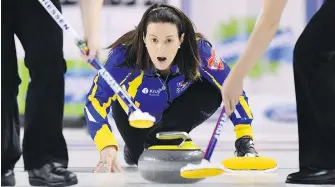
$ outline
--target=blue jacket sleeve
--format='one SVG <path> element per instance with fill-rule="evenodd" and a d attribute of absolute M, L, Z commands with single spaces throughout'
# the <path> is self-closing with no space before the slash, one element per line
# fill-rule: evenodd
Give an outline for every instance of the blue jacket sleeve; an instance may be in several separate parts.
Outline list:
<path fill-rule="evenodd" d="M 225 63 L 223 59 L 218 56 L 213 48 L 204 40 L 200 40 L 198 44 L 199 44 L 199 53 L 201 58 L 202 66 L 200 69 L 201 76 L 205 78 L 221 92 L 222 86 L 230 71 L 229 66 Z M 243 94 L 239 97 L 239 101 L 234 112 L 231 116 L 232 123 L 236 126 L 236 125 L 247 124 L 251 124 L 253 117 L 251 110 L 249 106 L 248 98 L 243 90 Z"/>
<path fill-rule="evenodd" d="M 117 97 L 114 92 L 105 81 L 98 73 L 94 79 L 90 90 L 87 95 L 84 113 L 86 118 L 88 128 L 90 135 L 94 141 L 99 151 L 100 151 L 107 146 L 112 145 L 117 146 L 117 143 L 112 133 L 112 130 L 107 117 L 110 110 L 110 107 L 113 101 L 115 101 Z M 104 66 L 107 70 L 119 84 L 126 81 L 127 78 L 130 73 L 129 69 L 117 67 L 124 59 L 125 51 L 121 46 L 114 49 L 109 56 Z"/>
<path fill-rule="evenodd" d="M 200 59 L 201 57 L 202 66 L 200 70 L 201 76 L 207 79 L 208 81 L 219 89 L 221 89 L 223 83 L 230 71 L 230 69 L 228 65 L 217 55 L 215 51 L 210 45 L 210 44 L 203 40 L 200 40 L 199 42 L 198 40 Z"/>

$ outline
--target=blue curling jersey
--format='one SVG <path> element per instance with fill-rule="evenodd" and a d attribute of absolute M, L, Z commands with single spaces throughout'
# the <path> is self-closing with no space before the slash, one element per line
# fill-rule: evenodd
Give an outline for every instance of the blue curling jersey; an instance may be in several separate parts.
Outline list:
<path fill-rule="evenodd" d="M 156 122 L 160 121 L 164 110 L 168 108 L 169 104 L 175 99 L 185 92 L 192 82 L 184 82 L 184 76 L 179 71 L 177 65 L 171 66 L 171 73 L 167 82 L 162 78 L 154 70 L 136 70 L 125 67 L 116 67 L 124 62 L 127 45 L 120 45 L 113 49 L 104 65 L 106 69 L 127 92 L 133 100 L 136 106 L 138 106 L 143 112 L 147 112 L 156 118 Z M 85 107 L 85 114 L 88 127 L 91 136 L 94 140 L 98 147 L 103 148 L 107 137 L 111 137 L 112 130 L 108 122 L 107 116 L 110 111 L 111 102 L 119 102 L 125 111 L 128 113 L 127 105 L 121 100 L 97 73 L 93 81 L 93 84 L 87 95 Z M 198 42 L 198 51 L 202 65 L 199 70 L 202 79 L 206 79 L 220 91 L 221 87 L 230 70 L 228 66 L 220 57 L 216 55 L 211 45 L 201 38 Z M 244 95 L 240 97 L 240 103 L 237 105 L 236 110 L 232 115 L 232 120 L 234 124 L 250 124 L 252 119 L 252 115 L 247 102 L 247 97 Z"/>

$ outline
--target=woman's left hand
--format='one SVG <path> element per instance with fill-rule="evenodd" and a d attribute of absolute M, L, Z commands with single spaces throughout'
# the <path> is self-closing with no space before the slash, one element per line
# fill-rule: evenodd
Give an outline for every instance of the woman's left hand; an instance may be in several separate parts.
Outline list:
<path fill-rule="evenodd" d="M 224 82 L 221 90 L 222 94 L 223 101 L 227 116 L 229 116 L 233 113 L 235 109 L 237 104 L 239 103 L 239 99 L 242 94 L 243 90 L 243 78 L 237 77 L 230 73 Z"/>

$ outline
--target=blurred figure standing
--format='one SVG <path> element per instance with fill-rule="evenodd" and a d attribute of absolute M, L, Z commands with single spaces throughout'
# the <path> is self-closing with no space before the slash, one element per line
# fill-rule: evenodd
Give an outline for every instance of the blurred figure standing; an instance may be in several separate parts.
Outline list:
<path fill-rule="evenodd" d="M 24 169 L 28 172 L 30 185 L 35 186 L 47 186 L 56 185 L 65 186 L 79 183 L 78 182 L 76 175 L 67 169 L 68 163 L 68 152 L 66 143 L 62 133 L 63 125 L 64 95 L 64 75 L 66 71 L 66 63 L 63 56 L 63 34 L 61 29 L 43 7 L 37 0 L 7 0 L 2 2 L 2 17 L 1 24 L 2 28 L 1 37 L 2 38 L 1 45 L 6 47 L 1 47 L 1 74 L 2 78 L 1 89 L 1 160 L 2 164 L 1 169 L 1 186 L 14 186 L 16 183 L 13 170 L 17 162 L 23 153 Z M 20 131 L 18 105 L 16 98 L 18 94 L 18 87 L 21 82 L 18 71 L 16 51 L 14 36 L 15 34 L 21 43 L 25 52 L 24 62 L 29 71 L 31 79 L 28 88 L 25 111 L 24 138 L 23 137 L 22 153 L 20 146 Z M 85 32 L 88 35 L 86 39 L 92 49 L 91 55 L 95 55 L 98 51 L 99 46 L 98 37 L 100 35 L 89 30 L 90 26 L 96 24 L 100 21 L 99 17 L 87 15 L 83 21 L 86 23 Z M 93 14 L 101 8 L 102 4 L 102 0 L 82 0 L 87 4 L 91 5 L 90 10 L 82 8 L 83 12 L 87 12 L 87 14 Z M 60 2 L 57 0 L 51 0 L 60 11 Z"/>
<path fill-rule="evenodd" d="M 302 184 L 335 184 L 335 143 L 334 139 L 335 129 L 335 122 L 334 118 L 335 110 L 335 6 L 335 0 L 325 0 L 323 5 L 312 18 L 297 41 L 294 51 L 293 65 L 297 108 L 299 143 L 299 161 L 300 171 L 292 174 L 288 175 L 286 183 Z M 224 103 L 227 110 L 228 115 L 234 111 L 239 96 L 242 92 L 244 78 L 266 50 L 276 31 L 279 25 L 281 15 L 286 4 L 287 0 L 264 0 L 262 12 L 248 41 L 245 52 L 242 54 L 223 85 L 222 91 Z"/>

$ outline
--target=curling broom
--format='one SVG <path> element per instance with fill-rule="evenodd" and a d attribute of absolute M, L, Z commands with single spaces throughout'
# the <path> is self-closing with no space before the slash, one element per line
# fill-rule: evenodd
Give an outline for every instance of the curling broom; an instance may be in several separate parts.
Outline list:
<path fill-rule="evenodd" d="M 97 69 L 100 75 L 110 87 L 121 99 L 128 107 L 130 113 L 129 120 L 131 126 L 138 128 L 148 128 L 152 127 L 156 119 L 148 113 L 141 111 L 132 101 L 128 95 L 104 67 L 99 61 L 96 57 L 91 60 L 88 60 L 88 62 L 93 68 Z M 40 3 L 46 10 L 54 20 L 62 29 L 64 31 L 70 32 L 75 38 L 76 44 L 79 48 L 81 52 L 85 55 L 87 54 L 89 49 L 87 45 L 78 35 L 75 31 L 70 25 L 59 11 L 50 0 L 39 0 Z"/>
<path fill-rule="evenodd" d="M 223 173 L 224 169 L 222 165 L 220 164 L 210 163 L 210 160 L 218 140 L 220 136 L 223 125 L 227 120 L 228 119 L 225 113 L 225 107 L 223 107 L 219 118 L 217 122 L 210 140 L 203 158 L 200 164 L 189 164 L 184 167 L 180 169 L 180 175 L 184 178 L 205 178 L 219 175 Z"/>

